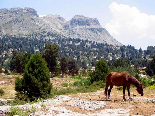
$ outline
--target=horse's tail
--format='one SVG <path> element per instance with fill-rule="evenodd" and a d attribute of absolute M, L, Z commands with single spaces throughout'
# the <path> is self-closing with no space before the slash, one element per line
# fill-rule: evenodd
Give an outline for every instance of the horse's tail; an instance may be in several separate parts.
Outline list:
<path fill-rule="evenodd" d="M 111 82 L 111 79 L 112 73 L 109 73 L 106 78 L 106 85 L 104 93 L 106 96 L 106 92 Z"/>
<path fill-rule="evenodd" d="M 107 85 L 110 81 L 111 83 L 111 80 L 112 72 L 108 74 L 106 78 L 106 83 Z"/>

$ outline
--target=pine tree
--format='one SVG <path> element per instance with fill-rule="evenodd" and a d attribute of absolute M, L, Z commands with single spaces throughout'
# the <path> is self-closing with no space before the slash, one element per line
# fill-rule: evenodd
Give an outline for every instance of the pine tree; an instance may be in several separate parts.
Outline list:
<path fill-rule="evenodd" d="M 15 84 L 15 90 L 16 90 L 18 94 L 16 95 L 24 94 L 25 97 L 32 101 L 38 98 L 47 98 L 50 94 L 52 86 L 52 84 L 50 82 L 50 73 L 46 63 L 44 59 L 39 54 L 35 54 L 34 56 L 33 54 L 29 61 L 27 65 L 26 64 L 25 72 L 23 78 L 21 78 L 21 80 L 18 78 L 16 79 Z M 18 95 L 17 97 L 19 97 Z"/>
<path fill-rule="evenodd" d="M 43 57 L 44 57 L 47 63 L 47 65 L 51 73 L 51 78 L 53 78 L 53 74 L 55 67 L 57 64 L 58 50 L 59 49 L 58 45 L 54 44 L 46 44 L 44 54 L 43 52 Z"/>
<path fill-rule="evenodd" d="M 68 72 L 68 61 L 67 57 L 63 56 L 60 58 L 60 63 L 62 75 L 62 79 L 64 76 L 64 74 Z"/>
<path fill-rule="evenodd" d="M 76 74 L 78 74 L 79 69 L 77 64 L 75 60 L 74 59 L 70 59 L 68 63 L 68 67 L 69 73 L 73 76 Z"/>

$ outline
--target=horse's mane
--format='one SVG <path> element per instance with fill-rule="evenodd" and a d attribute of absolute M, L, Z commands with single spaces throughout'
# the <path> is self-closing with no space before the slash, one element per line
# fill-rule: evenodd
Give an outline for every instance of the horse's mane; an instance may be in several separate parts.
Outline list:
<path fill-rule="evenodd" d="M 137 87 L 140 85 L 138 84 L 142 84 L 138 81 L 139 80 L 134 77 L 135 76 L 130 75 L 131 81 L 132 79 L 132 84 L 136 86 Z"/>
<path fill-rule="evenodd" d="M 126 71 L 122 72 L 124 74 L 128 75 L 128 76 L 134 86 L 135 85 L 137 87 L 138 87 L 140 83 L 135 77 L 131 75 Z"/>

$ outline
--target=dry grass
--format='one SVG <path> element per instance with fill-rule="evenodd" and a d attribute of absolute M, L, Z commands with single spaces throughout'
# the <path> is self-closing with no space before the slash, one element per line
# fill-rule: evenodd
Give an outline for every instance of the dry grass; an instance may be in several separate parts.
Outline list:
<path fill-rule="evenodd" d="M 0 96 L 0 98 L 5 99 L 14 99 L 16 91 L 14 89 L 14 85 L 0 85 L 0 89 L 1 87 L 4 91 L 5 92 L 3 96 Z"/>
<path fill-rule="evenodd" d="M 4 91 L 4 95 L 2 96 L 0 96 L 1 99 L 13 99 L 15 97 L 15 93 L 16 93 L 14 89 L 15 85 L 14 87 L 15 79 L 16 76 L 15 75 L 0 75 L 0 89 L 1 87 Z"/>

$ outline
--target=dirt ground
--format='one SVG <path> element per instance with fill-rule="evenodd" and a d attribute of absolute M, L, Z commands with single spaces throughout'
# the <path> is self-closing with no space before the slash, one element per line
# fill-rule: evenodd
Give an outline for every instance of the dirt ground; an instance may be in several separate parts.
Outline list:
<path fill-rule="evenodd" d="M 140 115 L 149 116 L 153 114 L 155 114 L 155 101 L 153 104 L 151 101 L 147 101 L 143 100 L 143 97 L 146 98 L 151 98 L 155 100 L 155 98 L 154 94 L 146 94 L 148 93 L 147 91 L 149 90 L 145 89 L 144 90 L 145 95 L 143 96 L 142 97 L 136 93 L 135 88 L 133 88 L 131 89 L 132 95 L 133 100 L 132 101 L 128 99 L 127 101 L 123 101 L 123 97 L 122 93 L 123 93 L 120 89 L 119 91 L 115 88 L 114 87 L 111 93 L 111 101 L 106 101 L 105 98 L 104 93 L 104 89 L 102 89 L 96 92 L 87 93 L 83 93 L 74 95 L 72 96 L 77 97 L 77 96 L 81 99 L 87 100 L 90 101 L 104 101 L 106 103 L 106 107 L 101 109 L 95 110 L 97 111 L 107 109 L 129 109 L 130 111 L 130 115 Z M 66 107 L 69 109 L 76 112 L 80 112 L 83 113 L 88 112 L 92 112 L 90 111 L 81 111 L 81 109 L 77 108 L 70 107 Z M 134 98 L 141 97 L 142 99 L 138 100 Z M 151 91 L 154 93 L 155 91 Z M 126 97 L 127 99 L 127 96 Z"/>
<path fill-rule="evenodd" d="M 138 94 L 135 87 L 131 87 L 130 92 L 131 92 L 131 96 L 133 99 L 132 101 L 128 99 L 127 92 L 126 90 L 126 97 L 127 101 L 123 101 L 123 90 L 117 90 L 115 86 L 112 90 L 111 95 L 111 101 L 105 101 L 104 89 L 99 90 L 96 92 L 85 93 L 81 93 L 73 95 L 71 96 L 73 97 L 77 97 L 84 100 L 91 101 L 104 101 L 106 103 L 106 107 L 101 109 L 97 109 L 96 111 L 107 109 L 118 109 L 122 108 L 125 109 L 129 109 L 130 111 L 130 115 L 140 115 L 149 116 L 155 114 L 155 102 L 147 101 L 144 99 L 142 98 L 146 98 L 155 100 L 155 89 L 144 88 L 144 96 L 140 96 L 140 94 Z M 66 82 L 68 83 L 72 83 L 76 80 L 70 79 L 69 80 L 65 78 L 64 79 L 56 78 L 58 79 L 54 78 L 56 79 L 51 79 L 51 81 L 55 87 L 60 87 L 62 83 Z M 67 108 L 69 110 L 76 112 L 82 113 L 91 112 L 96 112 L 94 111 L 81 110 L 79 107 L 73 107 L 68 106 L 65 104 L 61 104 L 61 106 L 63 106 Z M 139 97 L 143 99 L 136 99 L 138 97 Z"/>
<path fill-rule="evenodd" d="M 115 86 L 112 90 L 111 95 L 111 101 L 105 101 L 104 90 L 105 89 L 101 89 L 95 92 L 85 93 L 81 93 L 70 95 L 73 97 L 77 97 L 80 99 L 90 101 L 103 101 L 107 104 L 106 105 L 104 108 L 98 109 L 94 111 L 82 110 L 78 107 L 69 106 L 64 103 L 60 105 L 63 106 L 70 110 L 74 112 L 85 113 L 90 112 L 94 112 L 106 109 L 119 109 L 121 108 L 130 110 L 130 115 L 140 115 L 149 116 L 153 114 L 155 114 L 155 102 L 149 101 L 150 100 L 145 100 L 147 97 L 148 99 L 152 99 L 155 101 L 155 89 L 144 88 L 144 96 L 140 96 L 137 92 L 135 87 L 131 87 L 130 92 L 131 90 L 131 97 L 133 98 L 132 102 L 131 100 L 123 101 L 123 91 L 121 90 L 116 89 L 116 87 Z M 10 76 L 8 77 L 0 75 L 0 88 L 2 88 L 5 92 L 4 96 L 0 96 L 0 99 L 10 99 L 15 97 L 14 83 L 15 77 L 16 76 Z M 59 78 L 58 78 L 51 79 L 51 83 L 52 81 L 54 87 L 61 87 L 61 84 L 64 83 L 72 83 L 77 80 L 74 79 L 66 78 L 63 79 Z M 126 96 L 126 98 L 127 100 L 128 96 Z M 140 99 L 135 99 L 137 98 L 142 98 Z M 127 91 L 126 90 L 126 95 L 127 95 Z M 145 99 L 143 99 L 144 97 Z"/>

